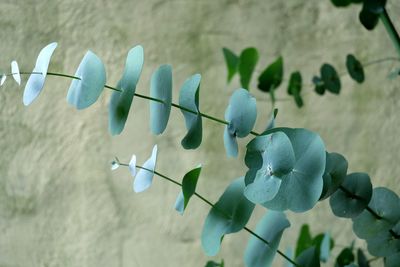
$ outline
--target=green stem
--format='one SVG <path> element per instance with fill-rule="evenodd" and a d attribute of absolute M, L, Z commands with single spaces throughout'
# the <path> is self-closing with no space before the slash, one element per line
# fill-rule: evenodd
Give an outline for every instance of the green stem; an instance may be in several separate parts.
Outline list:
<path fill-rule="evenodd" d="M 398 54 L 400 55 L 400 37 L 395 28 L 386 9 L 384 8 L 382 13 L 379 15 L 380 19 L 384 25 L 385 28 L 388 33 L 391 40 Z"/>
<path fill-rule="evenodd" d="M 182 184 L 171 178 L 156 171 L 153 171 L 142 166 L 140 166 L 136 165 L 136 168 L 142 169 L 147 171 L 152 172 L 158 176 L 182 188 Z M 225 214 L 225 212 L 220 210 L 214 204 L 198 193 L 194 191 L 194 195 L 207 204 L 213 208 L 216 209 L 223 214 Z M 243 229 L 264 243 L 269 246 L 270 242 L 266 240 L 253 231 L 247 227 L 245 226 Z M 277 248 L 277 253 L 287 260 L 288 261 L 295 266 L 300 267 L 297 263 L 278 249 Z M 129 164 L 123 163 L 118 163 L 122 166 L 129 166 Z"/>

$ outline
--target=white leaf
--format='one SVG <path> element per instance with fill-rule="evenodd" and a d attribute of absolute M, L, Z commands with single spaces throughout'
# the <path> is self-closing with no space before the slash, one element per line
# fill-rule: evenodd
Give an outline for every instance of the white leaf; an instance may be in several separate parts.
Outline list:
<path fill-rule="evenodd" d="M 132 157 L 129 163 L 129 170 L 132 176 L 135 177 L 136 173 L 136 155 L 132 155 Z"/>
<path fill-rule="evenodd" d="M 15 61 L 15 60 L 11 62 L 11 72 L 14 79 L 17 83 L 19 86 L 21 83 L 21 78 L 19 69 L 17 61 Z"/>
<path fill-rule="evenodd" d="M 151 186 L 154 174 L 155 166 L 156 166 L 157 154 L 157 146 L 156 144 L 153 148 L 151 157 L 143 164 L 142 169 L 139 170 L 134 181 L 133 188 L 134 192 L 139 193 L 137 192 L 142 192 L 146 190 Z"/>
<path fill-rule="evenodd" d="M 6 80 L 7 76 L 4 74 L 3 74 L 0 81 L 0 86 L 2 86 Z"/>
<path fill-rule="evenodd" d="M 116 161 L 113 161 L 111 164 L 111 170 L 115 170 L 119 168 L 120 167 L 120 163 Z"/>

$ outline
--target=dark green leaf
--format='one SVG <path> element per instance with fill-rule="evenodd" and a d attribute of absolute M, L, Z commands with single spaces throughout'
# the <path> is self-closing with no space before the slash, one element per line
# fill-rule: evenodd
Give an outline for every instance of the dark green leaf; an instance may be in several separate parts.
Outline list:
<path fill-rule="evenodd" d="M 326 89 L 332 93 L 337 94 L 339 94 L 341 89 L 341 85 L 340 78 L 337 72 L 333 66 L 329 64 L 323 64 L 320 70 L 321 78 L 323 82 Z"/>
<path fill-rule="evenodd" d="M 399 266 L 400 258 L 400 252 L 396 252 L 398 253 L 392 254 L 392 255 L 385 258 L 385 267 L 397 267 Z"/>
<path fill-rule="evenodd" d="M 223 261 L 222 259 L 220 263 L 213 261 L 208 261 L 205 266 L 206 267 L 224 267 L 224 260 Z"/>
<path fill-rule="evenodd" d="M 340 253 L 337 258 L 336 261 L 335 267 L 343 267 L 350 264 L 354 262 L 355 258 L 351 248 L 344 248 Z"/>
<path fill-rule="evenodd" d="M 225 128 L 224 139 L 224 143 L 228 156 L 235 157 L 237 156 L 237 148 L 236 137 L 242 138 L 247 136 L 253 128 L 256 120 L 257 115 L 256 102 L 255 98 L 245 89 L 237 89 L 233 94 L 230 99 L 229 104 L 225 112 L 225 118 L 229 123 Z"/>
<path fill-rule="evenodd" d="M 238 66 L 240 76 L 240 80 L 242 87 L 248 90 L 252 75 L 256 65 L 258 61 L 258 53 L 256 49 L 254 48 L 248 48 L 244 50 L 243 50 L 240 56 Z"/>
<path fill-rule="evenodd" d="M 349 5 L 350 5 L 351 1 L 349 0 L 331 0 L 332 3 L 337 7 L 345 7 Z"/>
<path fill-rule="evenodd" d="M 244 178 L 241 177 L 230 184 L 218 201 L 211 209 L 206 219 L 203 227 L 201 239 L 204 252 L 205 251 L 206 255 L 213 256 L 217 254 L 220 248 L 220 244 L 224 235 L 240 231 L 245 226 L 249 219 L 254 208 L 254 204 L 247 200 L 243 195 L 244 185 Z"/>
<path fill-rule="evenodd" d="M 323 177 L 323 181 L 324 183 L 322 193 L 320 199 L 321 200 L 325 199 L 332 195 L 339 187 L 342 183 L 346 177 L 347 172 L 348 164 L 347 160 L 341 155 L 337 153 L 328 153 L 327 151 L 326 158 L 326 166 L 325 171 Z"/>
<path fill-rule="evenodd" d="M 387 0 L 364 0 L 363 10 L 364 8 L 370 12 L 375 14 L 379 14 L 383 12 L 384 11 Z"/>
<path fill-rule="evenodd" d="M 303 106 L 303 101 L 300 94 L 302 87 L 302 78 L 301 73 L 297 71 L 298 72 L 293 72 L 290 77 L 288 88 L 287 90 L 289 94 L 294 96 L 294 101 L 295 99 L 296 104 L 299 108 Z"/>
<path fill-rule="evenodd" d="M 323 95 L 325 92 L 325 88 L 324 83 L 320 77 L 314 76 L 312 80 L 312 81 L 315 86 L 315 92 L 320 95 Z"/>
<path fill-rule="evenodd" d="M 195 74 L 186 80 L 183 85 L 180 91 L 179 100 L 179 105 L 185 108 L 193 111 L 197 113 L 196 114 L 180 109 L 185 119 L 185 124 L 188 131 L 186 135 L 181 142 L 182 146 L 186 149 L 195 149 L 201 144 L 202 140 L 202 118 L 200 114 L 199 107 L 199 95 L 201 76 L 200 74 Z"/>
<path fill-rule="evenodd" d="M 356 59 L 354 55 L 348 54 L 346 60 L 346 67 L 349 74 L 353 79 L 359 83 L 362 83 L 365 79 L 364 70 L 362 65 L 361 62 Z"/>
<path fill-rule="evenodd" d="M 296 259 L 296 261 L 300 266 L 305 267 L 320 267 L 319 254 L 319 253 L 315 246 L 312 246 L 303 251 Z"/>
<path fill-rule="evenodd" d="M 300 230 L 300 233 L 297 242 L 295 256 L 297 257 L 304 251 L 310 247 L 313 246 L 313 241 L 308 224 L 303 224 Z"/>
<path fill-rule="evenodd" d="M 170 65 L 161 65 L 153 74 L 151 78 L 150 95 L 153 98 L 159 99 L 164 102 L 162 103 L 154 101 L 150 101 L 150 124 L 152 133 L 158 135 L 163 133 L 168 123 L 171 108 L 172 96 L 172 69 Z"/>
<path fill-rule="evenodd" d="M 316 247 L 318 248 L 319 246 L 320 256 L 320 260 L 323 262 L 327 262 L 328 259 L 330 255 L 331 247 L 331 240 L 330 235 L 329 233 L 325 233 L 323 236 L 322 242 L 319 244 L 321 245 Z"/>
<path fill-rule="evenodd" d="M 365 173 L 352 173 L 347 176 L 342 184 L 341 189 L 336 191 L 330 198 L 330 204 L 332 211 L 336 216 L 340 217 L 349 218 L 353 218 L 357 216 L 364 211 L 368 204 L 371 198 L 372 194 L 372 186 L 369 175 Z"/>
<path fill-rule="evenodd" d="M 144 59 L 143 46 L 136 46 L 129 51 L 126 61 L 124 72 L 122 77 L 117 86 L 118 89 L 122 90 L 122 92 L 114 91 L 112 94 L 109 105 L 109 131 L 111 135 L 115 135 L 119 134 L 123 131 L 129 112 L 138 81 L 142 70 Z"/>
<path fill-rule="evenodd" d="M 373 190 L 372 198 L 368 205 L 371 210 L 375 212 L 378 216 L 383 217 L 380 219 L 375 217 L 372 213 L 367 210 L 365 210 L 357 217 L 353 219 L 353 229 L 355 234 L 360 238 L 365 239 L 369 239 L 377 236 L 377 235 L 390 229 L 400 220 L 400 204 L 399 197 L 392 191 L 386 188 L 382 187 L 378 187 Z"/>
<path fill-rule="evenodd" d="M 386 257 L 396 253 L 396 252 L 400 252 L 400 239 L 395 239 L 389 231 L 385 231 L 380 233 L 372 238 L 366 240 L 368 245 L 368 250 L 371 255 L 379 257 Z"/>
<path fill-rule="evenodd" d="M 228 84 L 236 73 L 238 69 L 239 61 L 239 57 L 232 52 L 232 51 L 227 48 L 222 48 L 228 72 L 227 80 L 228 82 Z"/>
<path fill-rule="evenodd" d="M 175 209 L 182 215 L 188 204 L 190 199 L 193 195 L 195 192 L 196 187 L 197 183 L 201 170 L 201 166 L 198 167 L 186 173 L 182 181 L 182 190 L 176 201 L 175 205 Z"/>
<path fill-rule="evenodd" d="M 359 267 L 370 267 L 370 266 L 366 257 L 361 249 L 358 249 L 357 252 L 357 260 Z"/>
<path fill-rule="evenodd" d="M 74 76 L 81 79 L 74 79 L 71 83 L 68 93 L 67 98 L 68 103 L 72 105 L 78 109 L 78 110 L 86 108 L 96 102 L 100 95 L 103 91 L 106 80 L 106 74 L 104 65 L 100 59 L 92 51 L 88 51 L 85 55 L 80 64 Z"/>
<path fill-rule="evenodd" d="M 375 14 L 371 12 L 363 6 L 363 7 L 359 14 L 359 19 L 362 25 L 368 30 L 372 30 L 375 28 L 379 21 L 379 15 Z"/>
<path fill-rule="evenodd" d="M 258 78 L 258 87 L 261 91 L 265 92 L 269 92 L 271 90 L 276 90 L 279 86 L 281 83 L 283 79 L 283 59 L 284 58 L 280 57 L 279 58 L 267 67 Z"/>
<path fill-rule="evenodd" d="M 257 225 L 256 230 L 256 234 L 261 237 L 265 240 L 269 242 L 269 246 L 254 236 L 251 236 L 245 252 L 244 261 L 246 266 L 257 267 L 262 267 L 271 266 L 272 262 L 274 258 L 280 242 L 283 232 L 286 228 L 290 227 L 290 223 L 287 219 L 285 214 L 281 212 L 268 211 Z"/>

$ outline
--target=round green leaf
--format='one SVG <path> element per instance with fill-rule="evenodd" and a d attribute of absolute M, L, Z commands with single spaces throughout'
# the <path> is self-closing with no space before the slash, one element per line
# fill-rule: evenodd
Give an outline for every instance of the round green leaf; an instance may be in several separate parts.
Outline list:
<path fill-rule="evenodd" d="M 385 231 L 370 239 L 366 239 L 368 246 L 368 250 L 371 255 L 379 257 L 384 257 L 389 256 L 398 252 L 400 252 L 400 239 L 395 239 L 389 231 Z"/>
<path fill-rule="evenodd" d="M 227 234 L 238 232 L 245 226 L 249 219 L 254 208 L 254 204 L 247 200 L 243 195 L 244 185 L 244 178 L 242 177 L 232 182 L 227 188 L 216 204 L 211 209 L 205 221 L 202 232 L 201 240 L 203 249 L 208 256 L 213 256 L 218 253 L 223 236 Z"/>
<path fill-rule="evenodd" d="M 388 267 L 398 267 L 398 265 L 400 261 L 400 252 L 398 252 L 396 253 L 391 255 L 385 258 L 385 263 L 384 261 L 385 265 L 383 266 Z"/>
<path fill-rule="evenodd" d="M 104 89 L 104 86 L 106 82 L 106 74 L 104 65 L 100 59 L 92 51 L 88 51 L 85 55 L 80 64 L 74 76 L 81 79 L 74 79 L 71 83 L 67 96 L 67 100 L 69 104 L 73 106 L 79 110 L 84 109 L 95 103 Z"/>
<path fill-rule="evenodd" d="M 281 83 L 283 79 L 283 59 L 284 58 L 280 57 L 279 58 L 267 67 L 258 78 L 258 87 L 261 91 L 266 92 L 277 89 Z"/>
<path fill-rule="evenodd" d="M 246 266 L 251 267 L 263 267 L 272 266 L 272 262 L 274 258 L 280 242 L 283 232 L 286 228 L 290 227 L 290 223 L 287 219 L 285 214 L 281 212 L 272 211 L 268 211 L 257 225 L 255 232 L 260 237 L 269 242 L 269 246 L 254 236 L 251 237 L 245 251 L 244 260 Z"/>
<path fill-rule="evenodd" d="M 390 230 L 400 219 L 400 201 L 398 196 L 392 191 L 386 188 L 382 187 L 378 187 L 373 190 L 372 198 L 368 205 L 371 210 L 375 212 L 378 216 L 383 217 L 380 219 L 375 217 L 372 213 L 367 210 L 365 210 L 357 217 L 353 219 L 353 228 L 354 232 L 359 238 L 366 239 L 370 239 L 375 237 L 381 233 Z"/>
<path fill-rule="evenodd" d="M 247 49 L 243 50 L 240 56 L 238 66 L 240 77 L 241 86 L 246 89 L 248 90 L 252 75 L 256 65 L 258 61 L 258 53 L 256 49 L 254 48 L 245 48 Z"/>
<path fill-rule="evenodd" d="M 323 188 L 322 193 L 320 199 L 321 200 L 325 199 L 332 195 L 339 187 L 342 183 L 346 177 L 348 167 L 348 163 L 346 159 L 341 155 L 337 153 L 328 153 L 327 151 L 326 158 L 326 166 L 325 171 L 323 177 Z"/>
<path fill-rule="evenodd" d="M 252 181 L 246 187 L 244 191 L 244 196 L 252 202 L 257 204 L 265 202 L 271 200 L 275 197 L 279 190 L 282 180 L 274 175 L 270 175 L 271 170 L 265 167 L 257 171 Z"/>
<path fill-rule="evenodd" d="M 201 78 L 201 74 L 195 74 L 186 80 L 183 85 L 180 91 L 179 100 L 179 105 L 185 108 L 193 111 L 197 113 L 197 114 L 192 113 L 181 109 L 183 115 L 185 120 L 185 124 L 188 131 L 186 135 L 181 142 L 182 146 L 186 149 L 193 149 L 198 148 L 202 141 L 202 118 L 200 114 L 199 107 L 199 91 Z"/>
<path fill-rule="evenodd" d="M 325 92 L 325 87 L 323 82 L 321 78 L 317 76 L 314 76 L 312 80 L 312 81 L 315 86 L 315 92 L 320 95 L 323 95 Z"/>
<path fill-rule="evenodd" d="M 341 189 L 336 191 L 330 198 L 330 205 L 333 213 L 338 217 L 351 218 L 358 216 L 367 206 L 371 198 L 372 194 L 372 186 L 369 175 L 365 173 L 354 173 L 347 175 L 344 181 L 341 186 Z"/>
<path fill-rule="evenodd" d="M 302 212 L 311 209 L 316 203 L 321 195 L 323 183 L 322 177 L 325 167 L 325 163 L 326 159 L 324 143 L 318 135 L 305 129 L 275 128 L 269 131 L 273 133 L 281 132 L 286 135 L 289 140 L 290 146 L 287 141 L 277 142 L 277 149 L 267 149 L 271 144 L 271 135 L 258 136 L 247 145 L 247 149 L 245 161 L 247 166 L 259 168 L 266 166 L 271 166 L 277 162 L 281 163 L 273 174 L 282 180 L 282 182 L 278 192 L 273 199 L 261 204 L 269 209 L 282 211 L 288 209 L 297 212 Z M 288 155 L 294 152 L 294 162 Z M 284 138 L 280 137 L 279 140 L 284 140 Z M 288 147 L 292 146 L 291 151 Z M 275 136 L 282 136 L 281 134 Z M 274 140 L 272 134 L 272 141 Z"/>
<path fill-rule="evenodd" d="M 224 146 L 228 157 L 237 157 L 238 155 L 238 144 L 236 139 L 233 135 L 229 133 L 228 127 L 225 127 L 224 132 L 224 137 L 223 135 L 224 142 Z"/>
<path fill-rule="evenodd" d="M 227 48 L 222 48 L 228 72 L 227 80 L 228 82 L 228 84 L 236 73 L 238 68 L 239 62 L 239 57 L 232 52 L 232 51 Z"/>
<path fill-rule="evenodd" d="M 36 61 L 35 67 L 32 72 L 37 73 L 42 73 L 40 74 L 31 74 L 25 86 L 23 97 L 23 102 L 25 106 L 30 105 L 39 95 L 42 90 L 44 85 L 45 79 L 50 61 L 52 55 L 58 44 L 54 42 L 48 45 L 41 50 Z M 2 78 L 1 85 L 4 83 L 5 79 Z M 2 76 L 5 77 L 7 76 Z"/>
<path fill-rule="evenodd" d="M 171 108 L 172 98 L 172 67 L 169 65 L 161 65 L 153 74 L 151 78 L 150 95 L 153 99 L 154 98 L 164 101 L 162 103 L 155 101 L 150 101 L 150 124 L 152 133 L 158 135 L 164 132 L 168 123 Z"/>
<path fill-rule="evenodd" d="M 368 30 L 372 30 L 375 28 L 379 21 L 379 15 L 373 13 L 363 6 L 363 7 L 359 14 L 359 19 L 362 25 Z"/>
<path fill-rule="evenodd" d="M 357 60 L 354 55 L 350 54 L 346 56 L 346 67 L 349 74 L 353 79 L 359 83 L 361 83 L 365 80 L 365 76 L 363 67 L 360 61 Z"/>
<path fill-rule="evenodd" d="M 110 100 L 109 107 L 109 132 L 113 135 L 118 135 L 123 131 L 129 112 L 138 81 L 142 70 L 144 59 L 143 46 L 136 46 L 130 50 L 127 57 L 124 72 L 122 77 L 117 86 L 118 89 L 122 90 L 122 92 L 116 91 L 113 92 Z"/>
<path fill-rule="evenodd" d="M 341 89 L 341 85 L 340 78 L 338 74 L 333 66 L 329 64 L 323 64 L 320 70 L 321 77 L 323 82 L 326 89 L 332 93 L 337 94 L 339 94 Z"/>

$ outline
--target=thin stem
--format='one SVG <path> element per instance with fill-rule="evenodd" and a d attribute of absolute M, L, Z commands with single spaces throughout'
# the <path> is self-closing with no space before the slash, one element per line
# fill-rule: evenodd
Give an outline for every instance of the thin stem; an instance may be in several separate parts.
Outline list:
<path fill-rule="evenodd" d="M 384 8 L 382 13 L 379 15 L 380 19 L 384 25 L 385 28 L 388 33 L 391 40 L 393 44 L 399 55 L 400 55 L 400 37 L 395 28 L 386 9 Z"/>
<path fill-rule="evenodd" d="M 162 178 L 182 188 L 182 184 L 171 178 L 156 171 L 153 171 L 144 167 L 136 165 L 137 168 L 145 170 L 152 172 Z M 198 193 L 194 191 L 194 195 L 207 204 L 213 208 L 218 210 L 220 212 L 226 216 L 227 216 L 224 211 L 219 210 L 214 204 Z M 243 229 L 267 245 L 270 246 L 270 242 L 266 240 L 253 231 L 247 227 L 245 226 Z M 302 267 L 299 265 L 278 249 L 277 248 L 277 253 L 287 260 L 288 261 L 295 266 L 300 267 Z M 123 163 L 118 163 L 122 166 L 129 166 L 129 164 Z"/>

